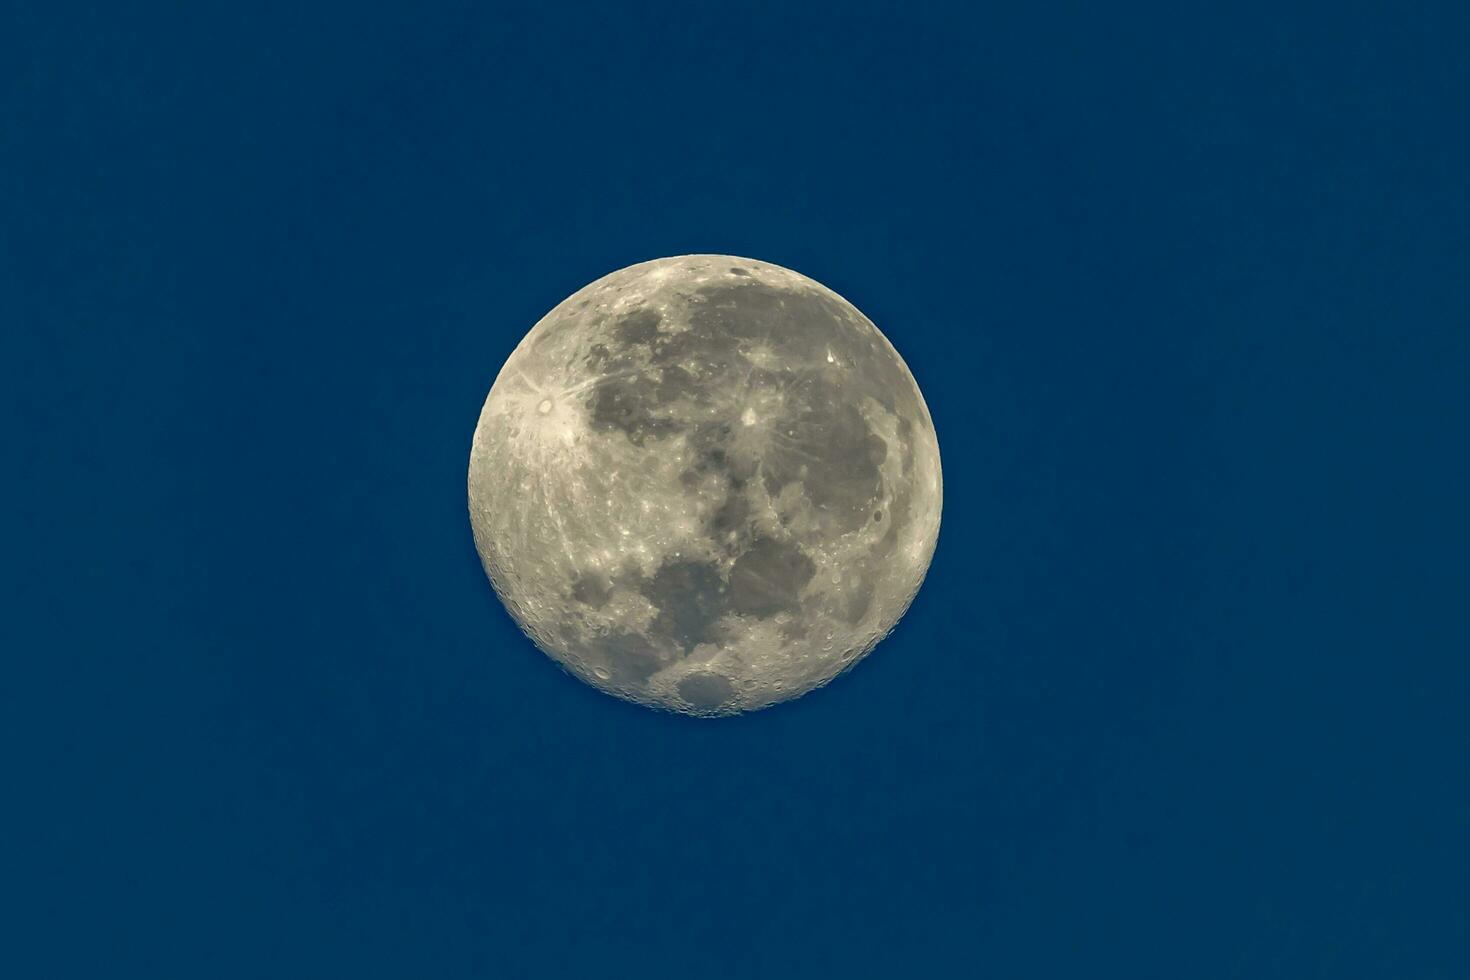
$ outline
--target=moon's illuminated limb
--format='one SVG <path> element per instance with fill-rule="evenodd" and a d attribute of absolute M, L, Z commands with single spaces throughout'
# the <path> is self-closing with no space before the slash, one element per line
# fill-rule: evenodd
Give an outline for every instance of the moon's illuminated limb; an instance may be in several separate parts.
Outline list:
<path fill-rule="evenodd" d="M 861 312 L 820 284 L 779 266 L 730 256 L 693 255 L 635 264 L 580 289 L 543 318 L 511 354 L 491 389 L 475 432 L 469 472 L 469 502 L 476 543 L 492 583 L 514 618 L 546 653 L 588 682 L 629 700 L 692 714 L 726 714 L 763 707 L 824 684 L 868 652 L 901 618 L 927 571 L 941 520 L 942 479 L 933 423 L 916 384 L 896 351 Z"/>

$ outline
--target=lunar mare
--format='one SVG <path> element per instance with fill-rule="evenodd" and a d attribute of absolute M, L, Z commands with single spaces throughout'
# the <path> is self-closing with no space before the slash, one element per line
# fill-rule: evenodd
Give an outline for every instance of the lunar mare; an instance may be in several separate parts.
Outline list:
<path fill-rule="evenodd" d="M 721 255 L 691 255 L 645 262 L 619 270 L 575 292 L 538 322 L 510 355 L 491 388 L 474 434 L 467 489 L 475 542 L 488 576 L 510 614 L 541 649 L 573 674 L 607 692 L 648 706 L 697 715 L 722 715 L 762 708 L 825 684 L 869 652 L 901 619 L 925 576 L 937 539 L 943 494 L 939 450 L 930 414 L 907 366 L 879 330 L 846 300 L 809 278 L 770 263 Z"/>

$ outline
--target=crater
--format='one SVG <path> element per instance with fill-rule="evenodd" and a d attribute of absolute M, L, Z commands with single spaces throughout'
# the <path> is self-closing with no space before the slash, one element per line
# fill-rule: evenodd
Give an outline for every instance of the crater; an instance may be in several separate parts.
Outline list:
<path fill-rule="evenodd" d="M 721 675 L 708 672 L 693 673 L 679 681 L 677 686 L 679 694 L 688 704 L 700 711 L 714 711 L 724 706 L 734 696 L 734 690 L 729 680 Z"/>
<path fill-rule="evenodd" d="M 889 520 L 883 534 L 869 546 L 869 552 L 875 559 L 888 559 L 896 550 L 901 526 L 907 521 L 912 491 L 909 483 L 899 484 L 889 506 Z"/>

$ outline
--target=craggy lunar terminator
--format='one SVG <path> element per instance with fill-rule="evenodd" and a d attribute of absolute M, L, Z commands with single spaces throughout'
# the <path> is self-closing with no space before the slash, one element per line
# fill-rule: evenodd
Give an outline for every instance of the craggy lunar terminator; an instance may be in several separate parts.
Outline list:
<path fill-rule="evenodd" d="M 576 292 L 545 316 L 516 347 L 492 386 L 473 438 L 468 487 L 474 538 L 488 576 L 511 615 L 544 651 L 578 677 L 612 694 L 646 705 L 697 715 L 729 715 L 790 699 L 826 683 L 872 649 L 902 617 L 927 571 L 940 525 L 942 485 L 938 445 L 928 409 L 905 363 L 876 327 L 846 300 L 806 277 L 772 264 L 731 256 L 693 255 L 644 262 L 613 273 Z"/>

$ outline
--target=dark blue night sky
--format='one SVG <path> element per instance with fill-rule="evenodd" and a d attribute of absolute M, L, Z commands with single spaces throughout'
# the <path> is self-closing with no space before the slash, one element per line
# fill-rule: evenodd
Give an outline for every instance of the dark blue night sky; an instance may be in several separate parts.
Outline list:
<path fill-rule="evenodd" d="M 1057 5 L 314 3 L 27 3 L 0 11 L 0 352 L 8 454 L 0 727 L 4 742 L 4 977 L 549 977 L 1444 978 L 1470 977 L 1470 691 L 1466 501 L 1470 498 L 1470 17 L 1463 4 Z M 562 675 L 516 631 L 479 570 L 465 508 L 470 432 L 500 362 L 542 313 L 584 283 L 637 260 L 690 252 L 745 254 L 795 268 L 846 295 L 885 330 L 925 391 L 944 455 L 945 518 L 929 579 L 899 630 L 853 673 L 801 701 L 731 721 L 666 717 L 611 699 Z"/>

